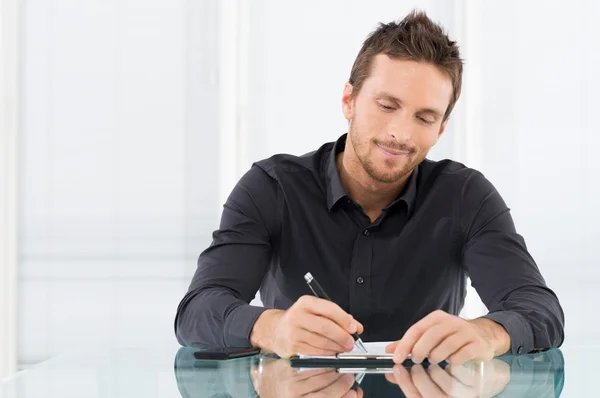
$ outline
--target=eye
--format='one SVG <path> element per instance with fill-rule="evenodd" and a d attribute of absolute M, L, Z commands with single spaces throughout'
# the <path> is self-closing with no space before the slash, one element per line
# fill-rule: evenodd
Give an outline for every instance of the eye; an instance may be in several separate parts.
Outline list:
<path fill-rule="evenodd" d="M 419 116 L 420 117 L 417 117 L 421 122 L 427 125 L 431 125 L 436 122 L 435 121 L 431 121 L 423 118 Z"/>
<path fill-rule="evenodd" d="M 393 107 L 387 106 L 380 103 L 377 104 L 385 111 L 388 112 L 395 110 L 395 108 Z"/>

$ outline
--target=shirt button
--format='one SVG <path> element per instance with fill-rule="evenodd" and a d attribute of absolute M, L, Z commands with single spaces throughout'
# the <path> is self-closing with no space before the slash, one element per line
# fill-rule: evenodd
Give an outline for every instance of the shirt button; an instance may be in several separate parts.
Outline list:
<path fill-rule="evenodd" d="M 370 231 L 367 229 L 366 228 L 363 232 L 364 235 L 366 236 L 370 236 Z"/>
<path fill-rule="evenodd" d="M 358 277 L 356 280 L 356 281 L 358 284 L 362 284 L 364 281 L 365 280 L 361 277 Z"/>
<path fill-rule="evenodd" d="M 523 348 L 524 347 L 520 346 L 517 351 L 518 354 L 522 354 L 523 350 Z"/>

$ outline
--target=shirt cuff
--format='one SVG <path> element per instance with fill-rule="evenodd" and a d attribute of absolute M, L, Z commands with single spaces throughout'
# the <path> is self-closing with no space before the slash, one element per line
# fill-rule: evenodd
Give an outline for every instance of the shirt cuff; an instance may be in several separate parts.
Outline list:
<path fill-rule="evenodd" d="M 224 327 L 224 341 L 227 347 L 250 347 L 250 333 L 258 317 L 269 308 L 252 306 L 246 304 L 242 304 L 231 311 L 227 316 Z"/>
<path fill-rule="evenodd" d="M 502 325 L 510 336 L 511 344 L 510 353 L 514 355 L 526 354 L 532 352 L 534 349 L 533 334 L 529 322 L 519 313 L 512 311 L 499 311 L 497 312 L 490 313 L 482 317 L 495 321 L 501 325 Z"/>

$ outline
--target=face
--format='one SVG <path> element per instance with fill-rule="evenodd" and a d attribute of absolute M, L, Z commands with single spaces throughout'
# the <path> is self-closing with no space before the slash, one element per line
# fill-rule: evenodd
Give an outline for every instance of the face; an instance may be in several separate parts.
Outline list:
<path fill-rule="evenodd" d="M 344 113 L 350 124 L 345 156 L 350 155 L 359 164 L 373 181 L 384 183 L 394 183 L 406 176 L 424 159 L 429 151 L 437 142 L 444 130 L 448 120 L 443 122 L 443 116 L 450 102 L 452 91 L 451 78 L 431 64 L 405 60 L 395 60 L 382 53 L 374 58 L 370 76 L 364 81 L 359 93 L 352 99 L 352 86 L 347 82 L 342 100 Z"/>

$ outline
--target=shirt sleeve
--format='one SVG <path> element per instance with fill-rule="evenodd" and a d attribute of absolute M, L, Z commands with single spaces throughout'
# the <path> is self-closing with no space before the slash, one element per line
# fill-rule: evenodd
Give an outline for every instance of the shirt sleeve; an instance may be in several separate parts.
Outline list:
<path fill-rule="evenodd" d="M 180 344 L 189 346 L 198 345 L 220 347 L 246 347 L 250 345 L 249 338 L 250 332 L 257 318 L 267 308 L 248 305 L 258 290 L 269 265 L 271 257 L 271 235 L 276 216 L 277 202 L 277 189 L 274 180 L 258 166 L 253 166 L 237 184 L 224 205 L 219 229 L 214 232 L 212 244 L 199 256 L 197 269 L 187 293 L 179 304 L 175 321 L 175 334 Z"/>
<path fill-rule="evenodd" d="M 542 351 L 560 346 L 564 339 L 564 314 L 557 297 L 553 291 L 548 288 L 535 262 L 527 249 L 523 237 L 517 233 L 509 209 L 493 185 L 480 172 L 474 172 L 467 180 L 462 193 L 461 221 L 466 239 L 462 254 L 463 262 L 475 288 L 489 312 L 485 317 L 498 323 L 505 328 L 511 339 L 510 354 L 524 354 L 536 351 Z"/>

